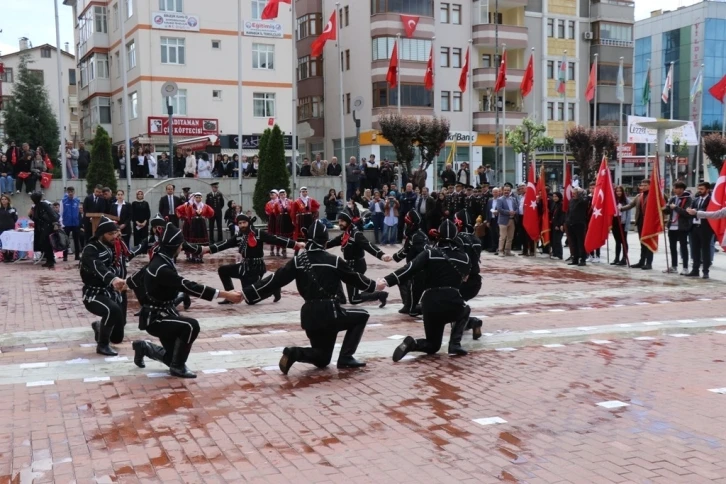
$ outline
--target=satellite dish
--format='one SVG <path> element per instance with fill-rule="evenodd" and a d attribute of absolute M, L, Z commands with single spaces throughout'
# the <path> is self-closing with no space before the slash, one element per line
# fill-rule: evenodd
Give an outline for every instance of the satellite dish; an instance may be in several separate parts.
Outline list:
<path fill-rule="evenodd" d="M 357 111 L 361 110 L 364 106 L 364 100 L 362 96 L 357 96 L 353 101 L 353 108 L 352 108 L 354 112 Z"/>
<path fill-rule="evenodd" d="M 176 83 L 172 81 L 166 81 L 162 86 L 161 90 L 162 96 L 167 97 L 174 97 L 178 91 L 178 87 Z"/>

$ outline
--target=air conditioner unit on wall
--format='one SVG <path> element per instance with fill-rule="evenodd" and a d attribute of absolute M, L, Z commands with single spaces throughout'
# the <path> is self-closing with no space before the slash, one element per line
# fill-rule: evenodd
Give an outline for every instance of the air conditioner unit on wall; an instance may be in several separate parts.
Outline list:
<path fill-rule="evenodd" d="M 594 36 L 593 37 L 593 32 L 584 32 L 583 35 L 584 40 L 593 40 Z"/>

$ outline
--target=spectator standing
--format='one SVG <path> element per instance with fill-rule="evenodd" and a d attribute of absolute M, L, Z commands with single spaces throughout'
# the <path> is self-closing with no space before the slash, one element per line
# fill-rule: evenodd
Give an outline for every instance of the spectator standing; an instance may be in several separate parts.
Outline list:
<path fill-rule="evenodd" d="M 681 216 L 675 209 L 677 206 L 683 210 L 690 207 L 692 203 L 691 193 L 686 190 L 686 183 L 679 181 L 674 183 L 674 195 L 662 210 L 670 216 L 666 222 L 668 229 L 668 237 L 671 253 L 671 266 L 663 272 L 672 273 L 678 273 L 678 246 L 680 243 L 680 250 L 683 266 L 683 275 L 687 274 L 689 263 L 688 236 L 692 226 L 692 219 L 689 217 Z"/>
<path fill-rule="evenodd" d="M 183 151 L 181 148 L 177 148 L 174 156 L 172 160 L 172 168 L 171 172 L 175 178 L 183 177 L 186 164 L 186 159 Z"/>
<path fill-rule="evenodd" d="M 197 164 L 196 158 L 190 149 L 186 149 L 186 154 L 184 172 L 184 177 L 194 178 L 196 174 Z"/>
<path fill-rule="evenodd" d="M 131 220 L 133 227 L 134 245 L 140 245 L 144 240 L 148 238 L 148 224 L 151 217 L 150 207 L 147 201 L 144 200 L 144 194 L 143 190 L 137 190 L 136 195 L 136 200 L 131 203 Z"/>
<path fill-rule="evenodd" d="M 78 153 L 78 161 L 79 179 L 85 179 L 91 160 L 90 152 L 85 149 L 85 144 L 82 140 L 79 144 Z"/>
<path fill-rule="evenodd" d="M 368 159 L 365 165 L 365 173 L 368 185 L 372 190 L 378 189 L 381 185 L 379 179 L 379 172 L 380 166 L 376 159 L 376 155 L 371 154 Z"/>
<path fill-rule="evenodd" d="M 116 202 L 111 204 L 111 215 L 115 215 L 118 219 L 117 224 L 123 240 L 127 247 L 130 245 L 130 242 L 132 230 L 131 209 L 130 205 L 125 200 L 125 191 L 120 189 L 116 193 Z"/>
<path fill-rule="evenodd" d="M 491 167 L 488 163 L 485 170 L 486 180 L 489 185 L 495 188 L 498 184 L 496 173 Z"/>
<path fill-rule="evenodd" d="M 223 241 L 223 231 L 222 222 L 225 203 L 223 194 L 218 190 L 219 182 L 214 182 L 210 184 L 211 188 L 211 192 L 206 195 L 206 204 L 214 209 L 214 216 L 209 219 L 209 239 L 210 243 L 214 243 L 215 240 L 214 235 L 214 227 L 217 226 L 217 239 L 219 242 Z"/>
<path fill-rule="evenodd" d="M 207 153 L 202 153 L 198 161 L 197 166 L 197 173 L 199 178 L 212 178 L 212 172 L 213 166 L 211 160 L 210 162 Z"/>
<path fill-rule="evenodd" d="M 476 179 L 476 185 L 477 187 L 481 187 L 485 184 L 489 185 L 489 180 L 488 180 L 485 167 L 482 165 L 480 165 L 477 170 Z"/>
<path fill-rule="evenodd" d="M 381 245 L 393 244 L 397 243 L 398 222 L 400 203 L 395 197 L 389 194 L 385 204 L 384 227 L 384 233 Z"/>
<path fill-rule="evenodd" d="M 385 214 L 384 213 L 385 205 L 384 201 L 380 197 L 380 192 L 375 189 L 372 199 L 369 204 L 369 209 L 371 213 L 371 218 L 374 228 L 374 235 L 375 243 L 379 245 L 382 236 L 383 226 Z"/>
<path fill-rule="evenodd" d="M 342 172 L 342 167 L 338 164 L 338 160 L 337 157 L 332 157 L 331 161 L 327 168 L 327 175 L 330 176 L 340 176 Z"/>
<path fill-rule="evenodd" d="M 324 202 L 326 217 L 326 226 L 330 227 L 336 221 L 338 209 L 338 205 L 336 193 L 335 189 L 331 188 L 329 191 L 328 195 L 325 199 Z"/>
<path fill-rule="evenodd" d="M 550 212 L 551 243 L 552 250 L 551 257 L 563 260 L 563 254 L 562 239 L 564 234 L 566 214 L 563 212 L 562 201 L 562 194 L 559 192 L 553 192 L 552 205 Z"/>
<path fill-rule="evenodd" d="M 33 152 L 28 152 L 23 154 L 14 167 L 14 173 L 16 181 L 16 193 L 20 193 L 23 188 L 25 184 L 25 190 L 28 195 L 32 192 L 31 177 L 31 169 L 33 158 Z"/>
<path fill-rule="evenodd" d="M 327 175 L 327 168 L 328 164 L 326 160 L 321 160 L 321 155 L 319 152 L 316 156 L 316 159 L 313 163 L 311 167 L 311 172 L 312 176 L 323 176 Z"/>
<path fill-rule="evenodd" d="M 570 252 L 572 260 L 568 265 L 573 265 L 586 266 L 586 255 L 584 243 L 587 219 L 588 203 L 585 191 L 581 189 L 573 189 L 573 196 L 569 203 L 568 212 L 566 218 L 566 222 Z"/>
<path fill-rule="evenodd" d="M 303 159 L 303 164 L 300 171 L 300 176 L 302 177 L 309 176 L 313 176 L 312 173 L 311 168 L 310 161 L 307 157 Z"/>
<path fill-rule="evenodd" d="M 119 176 L 122 180 L 126 178 L 126 171 L 128 167 L 128 160 L 126 154 L 126 148 L 124 144 L 118 145 L 117 154 L 117 166 L 119 170 Z"/>
<path fill-rule="evenodd" d="M 418 197 L 413 190 L 413 183 L 408 183 L 405 187 L 405 191 L 401 195 L 399 199 L 400 209 L 400 213 L 406 214 L 415 208 L 415 203 Z M 397 235 L 397 241 L 399 242 L 403 240 L 403 233 L 405 226 L 404 220 L 405 216 L 403 217 L 399 217 L 399 221 Z"/>
<path fill-rule="evenodd" d="M 379 183 L 382 185 L 391 185 L 395 183 L 395 175 L 392 167 L 388 160 L 384 159 L 381 164 L 379 171 Z"/>
<path fill-rule="evenodd" d="M 66 162 L 67 174 L 69 178 L 74 179 L 78 179 L 79 175 L 79 151 L 72 146 L 74 145 L 70 141 L 66 143 Z"/>
<path fill-rule="evenodd" d="M 254 155 L 253 158 L 252 162 L 249 164 L 245 173 L 245 176 L 255 178 L 253 177 L 257 177 L 258 172 L 259 168 L 259 159 L 258 155 Z"/>
<path fill-rule="evenodd" d="M 163 152 L 160 156 L 158 161 L 157 172 L 158 178 L 163 178 L 161 179 L 169 178 L 171 171 L 171 165 L 170 160 L 167 153 Z"/>
<path fill-rule="evenodd" d="M 81 229 L 81 203 L 79 199 L 75 197 L 75 189 L 71 185 L 67 190 L 62 200 L 62 220 L 63 228 L 66 234 L 73 239 L 73 253 L 76 260 L 80 260 L 81 248 L 81 237 L 80 233 Z M 63 261 L 67 261 L 69 252 L 66 249 L 63 254 Z"/>
<path fill-rule="evenodd" d="M 517 214 L 517 202 L 515 198 L 511 196 L 511 188 L 505 185 L 503 196 L 498 199 L 496 205 L 497 224 L 499 225 L 499 236 L 498 255 L 501 257 L 513 255 L 511 251 L 513 238 L 515 231 L 515 221 Z"/>
<path fill-rule="evenodd" d="M 163 218 L 177 227 L 179 226 L 179 219 L 176 213 L 176 209 L 187 201 L 187 198 L 178 197 L 174 195 L 175 187 L 173 184 L 167 184 L 165 188 L 166 194 L 159 199 L 159 213 Z"/>
<path fill-rule="evenodd" d="M 14 191 L 14 181 L 12 176 L 13 172 L 13 166 L 4 153 L 0 157 L 0 195 L 7 194 L 12 194 Z"/>
<path fill-rule="evenodd" d="M 444 189 L 455 185 L 456 181 L 456 175 L 452 168 L 452 164 L 447 164 L 444 169 L 441 173 L 440 177 L 442 181 Z"/>
<path fill-rule="evenodd" d="M 435 212 L 435 200 L 429 195 L 429 191 L 427 187 L 423 187 L 420 195 L 416 198 L 415 207 L 421 218 L 419 228 L 427 234 L 429 227 L 433 228 L 434 226 L 432 223 L 431 218 Z"/>
<path fill-rule="evenodd" d="M 351 156 L 348 163 L 345 168 L 346 170 L 346 200 L 352 199 L 355 195 L 356 190 L 360 188 L 359 182 L 359 178 L 361 171 L 357 162 L 356 157 Z"/>
<path fill-rule="evenodd" d="M 461 166 L 457 173 L 457 182 L 461 184 L 465 187 L 471 186 L 470 179 L 470 172 L 468 163 L 464 162 Z"/>

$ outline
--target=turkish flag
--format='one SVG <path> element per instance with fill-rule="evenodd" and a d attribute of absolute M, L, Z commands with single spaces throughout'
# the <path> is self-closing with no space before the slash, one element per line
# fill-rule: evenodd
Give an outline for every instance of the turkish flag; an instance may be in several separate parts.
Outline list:
<path fill-rule="evenodd" d="M 275 118 L 268 118 L 268 126 L 272 127 L 274 126 L 274 122 Z"/>
<path fill-rule="evenodd" d="M 537 192 L 535 182 L 535 167 L 533 162 L 530 162 L 530 168 L 528 176 L 528 181 L 524 201 L 523 225 L 530 239 L 537 240 L 540 238 L 540 223 L 536 197 Z"/>
<path fill-rule="evenodd" d="M 261 14 L 261 20 L 272 20 L 278 18 L 279 8 L 279 3 L 285 3 L 290 4 L 292 0 L 268 0 L 266 5 Z"/>
<path fill-rule="evenodd" d="M 593 100 L 595 96 L 596 83 L 597 79 L 596 78 L 597 74 L 596 70 L 597 64 L 593 62 L 589 76 L 585 94 L 586 99 L 588 102 Z"/>
<path fill-rule="evenodd" d="M 396 88 L 398 79 L 398 42 L 394 42 L 394 45 L 390 61 L 386 78 L 388 85 L 390 89 Z"/>
<path fill-rule="evenodd" d="M 521 82 L 520 87 L 521 94 L 523 98 L 527 96 L 533 89 L 534 79 L 533 54 L 532 56 L 531 54 L 528 64 Z"/>
<path fill-rule="evenodd" d="M 311 44 L 311 57 L 316 58 L 322 55 L 326 41 L 331 40 L 337 40 L 336 10 L 333 10 L 329 20 L 320 36 Z"/>
<path fill-rule="evenodd" d="M 464 63 L 462 67 L 459 82 L 459 88 L 462 93 L 466 91 L 467 85 L 467 79 L 469 68 L 469 48 L 467 48 Z"/>
<path fill-rule="evenodd" d="M 426 90 L 433 90 L 434 84 L 433 61 L 433 43 L 432 45 L 429 58 L 427 65 L 427 68 L 424 79 L 424 85 Z"/>
<path fill-rule="evenodd" d="M 420 17 L 418 16 L 401 14 L 400 16 L 405 30 L 406 36 L 409 38 L 413 37 L 419 21 Z"/>
<path fill-rule="evenodd" d="M 589 222 L 585 239 L 585 251 L 589 253 L 603 246 L 607 241 L 612 223 L 613 217 L 618 213 L 607 158 L 603 157 L 598 173 L 592 199 L 592 214 Z"/>
<path fill-rule="evenodd" d="M 726 76 L 724 76 L 719 82 L 714 85 L 708 90 L 711 95 L 722 103 L 724 102 L 724 97 L 726 97 Z"/>
<path fill-rule="evenodd" d="M 540 169 L 539 178 L 537 184 L 537 191 L 542 205 L 541 224 L 541 238 L 544 246 L 548 246 L 550 242 L 550 225 L 549 214 L 548 199 L 545 181 L 545 169 L 543 164 Z"/>
<path fill-rule="evenodd" d="M 717 211 L 725 207 L 726 207 L 726 164 L 724 164 L 719 177 L 712 192 L 710 202 L 707 208 L 708 212 Z M 722 247 L 726 247 L 726 241 L 724 236 L 726 235 L 726 219 L 708 219 L 709 222 L 716 236 L 716 240 L 720 243 Z"/>
<path fill-rule="evenodd" d="M 566 163 L 566 168 L 564 184 L 564 190 L 562 204 L 564 213 L 567 214 L 569 207 L 570 200 L 572 199 L 572 194 L 573 190 L 572 183 L 572 177 L 570 165 L 569 163 Z"/>
<path fill-rule="evenodd" d="M 643 225 L 640 240 L 642 245 L 646 246 L 653 252 L 657 252 L 659 237 L 664 229 L 664 225 L 662 209 L 666 203 L 662 192 L 660 175 L 659 170 L 659 163 L 656 161 L 653 165 L 652 175 L 650 181 L 650 185 L 645 205 L 645 211 Z"/>
<path fill-rule="evenodd" d="M 499 92 L 501 89 L 506 88 L 506 66 L 507 54 L 506 49 L 503 54 L 500 67 L 495 84 L 494 89 L 495 92 Z"/>

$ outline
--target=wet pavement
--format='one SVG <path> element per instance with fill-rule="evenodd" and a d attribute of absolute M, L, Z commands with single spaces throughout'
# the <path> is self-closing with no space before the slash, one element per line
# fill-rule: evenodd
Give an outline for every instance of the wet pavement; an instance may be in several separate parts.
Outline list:
<path fill-rule="evenodd" d="M 131 313 L 137 302 L 131 300 L 126 341 L 119 346 L 120 358 L 107 360 L 95 354 L 89 324 L 93 320 L 81 303 L 77 268 L 69 261 L 50 271 L 25 263 L 1 266 L 0 296 L 0 483 L 258 482 L 262 483 L 497 482 L 651 482 L 674 483 L 726 482 L 726 296 L 722 289 L 726 274 L 726 254 L 717 254 L 711 281 L 664 274 L 596 264 L 574 269 L 547 258 L 496 258 L 486 253 L 481 260 L 486 279 L 480 296 L 471 302 L 472 314 L 484 318 L 485 337 L 475 342 L 466 334 L 463 345 L 472 351 L 467 357 L 419 356 L 393 364 L 389 357 L 404 335 L 423 336 L 421 321 L 399 315 L 400 296 L 394 287 L 388 307 L 364 306 L 372 314 L 358 354 L 369 363 L 364 370 L 315 369 L 298 363 L 286 377 L 276 368 L 282 346 L 306 343 L 297 315 L 301 302 L 292 285 L 284 289 L 282 302 L 227 306 L 196 300 L 187 314 L 200 319 L 202 330 L 189 361 L 199 378 L 183 381 L 167 376 L 162 366 L 151 361 L 144 371 L 133 366 L 130 341 L 142 336 Z M 235 261 L 232 253 L 206 257 L 204 265 L 178 264 L 187 278 L 219 287 L 216 268 Z M 369 276 L 379 277 L 398 266 L 369 259 Z M 271 270 L 287 262 L 276 257 L 267 264 Z M 145 262 L 132 261 L 131 271 Z"/>

